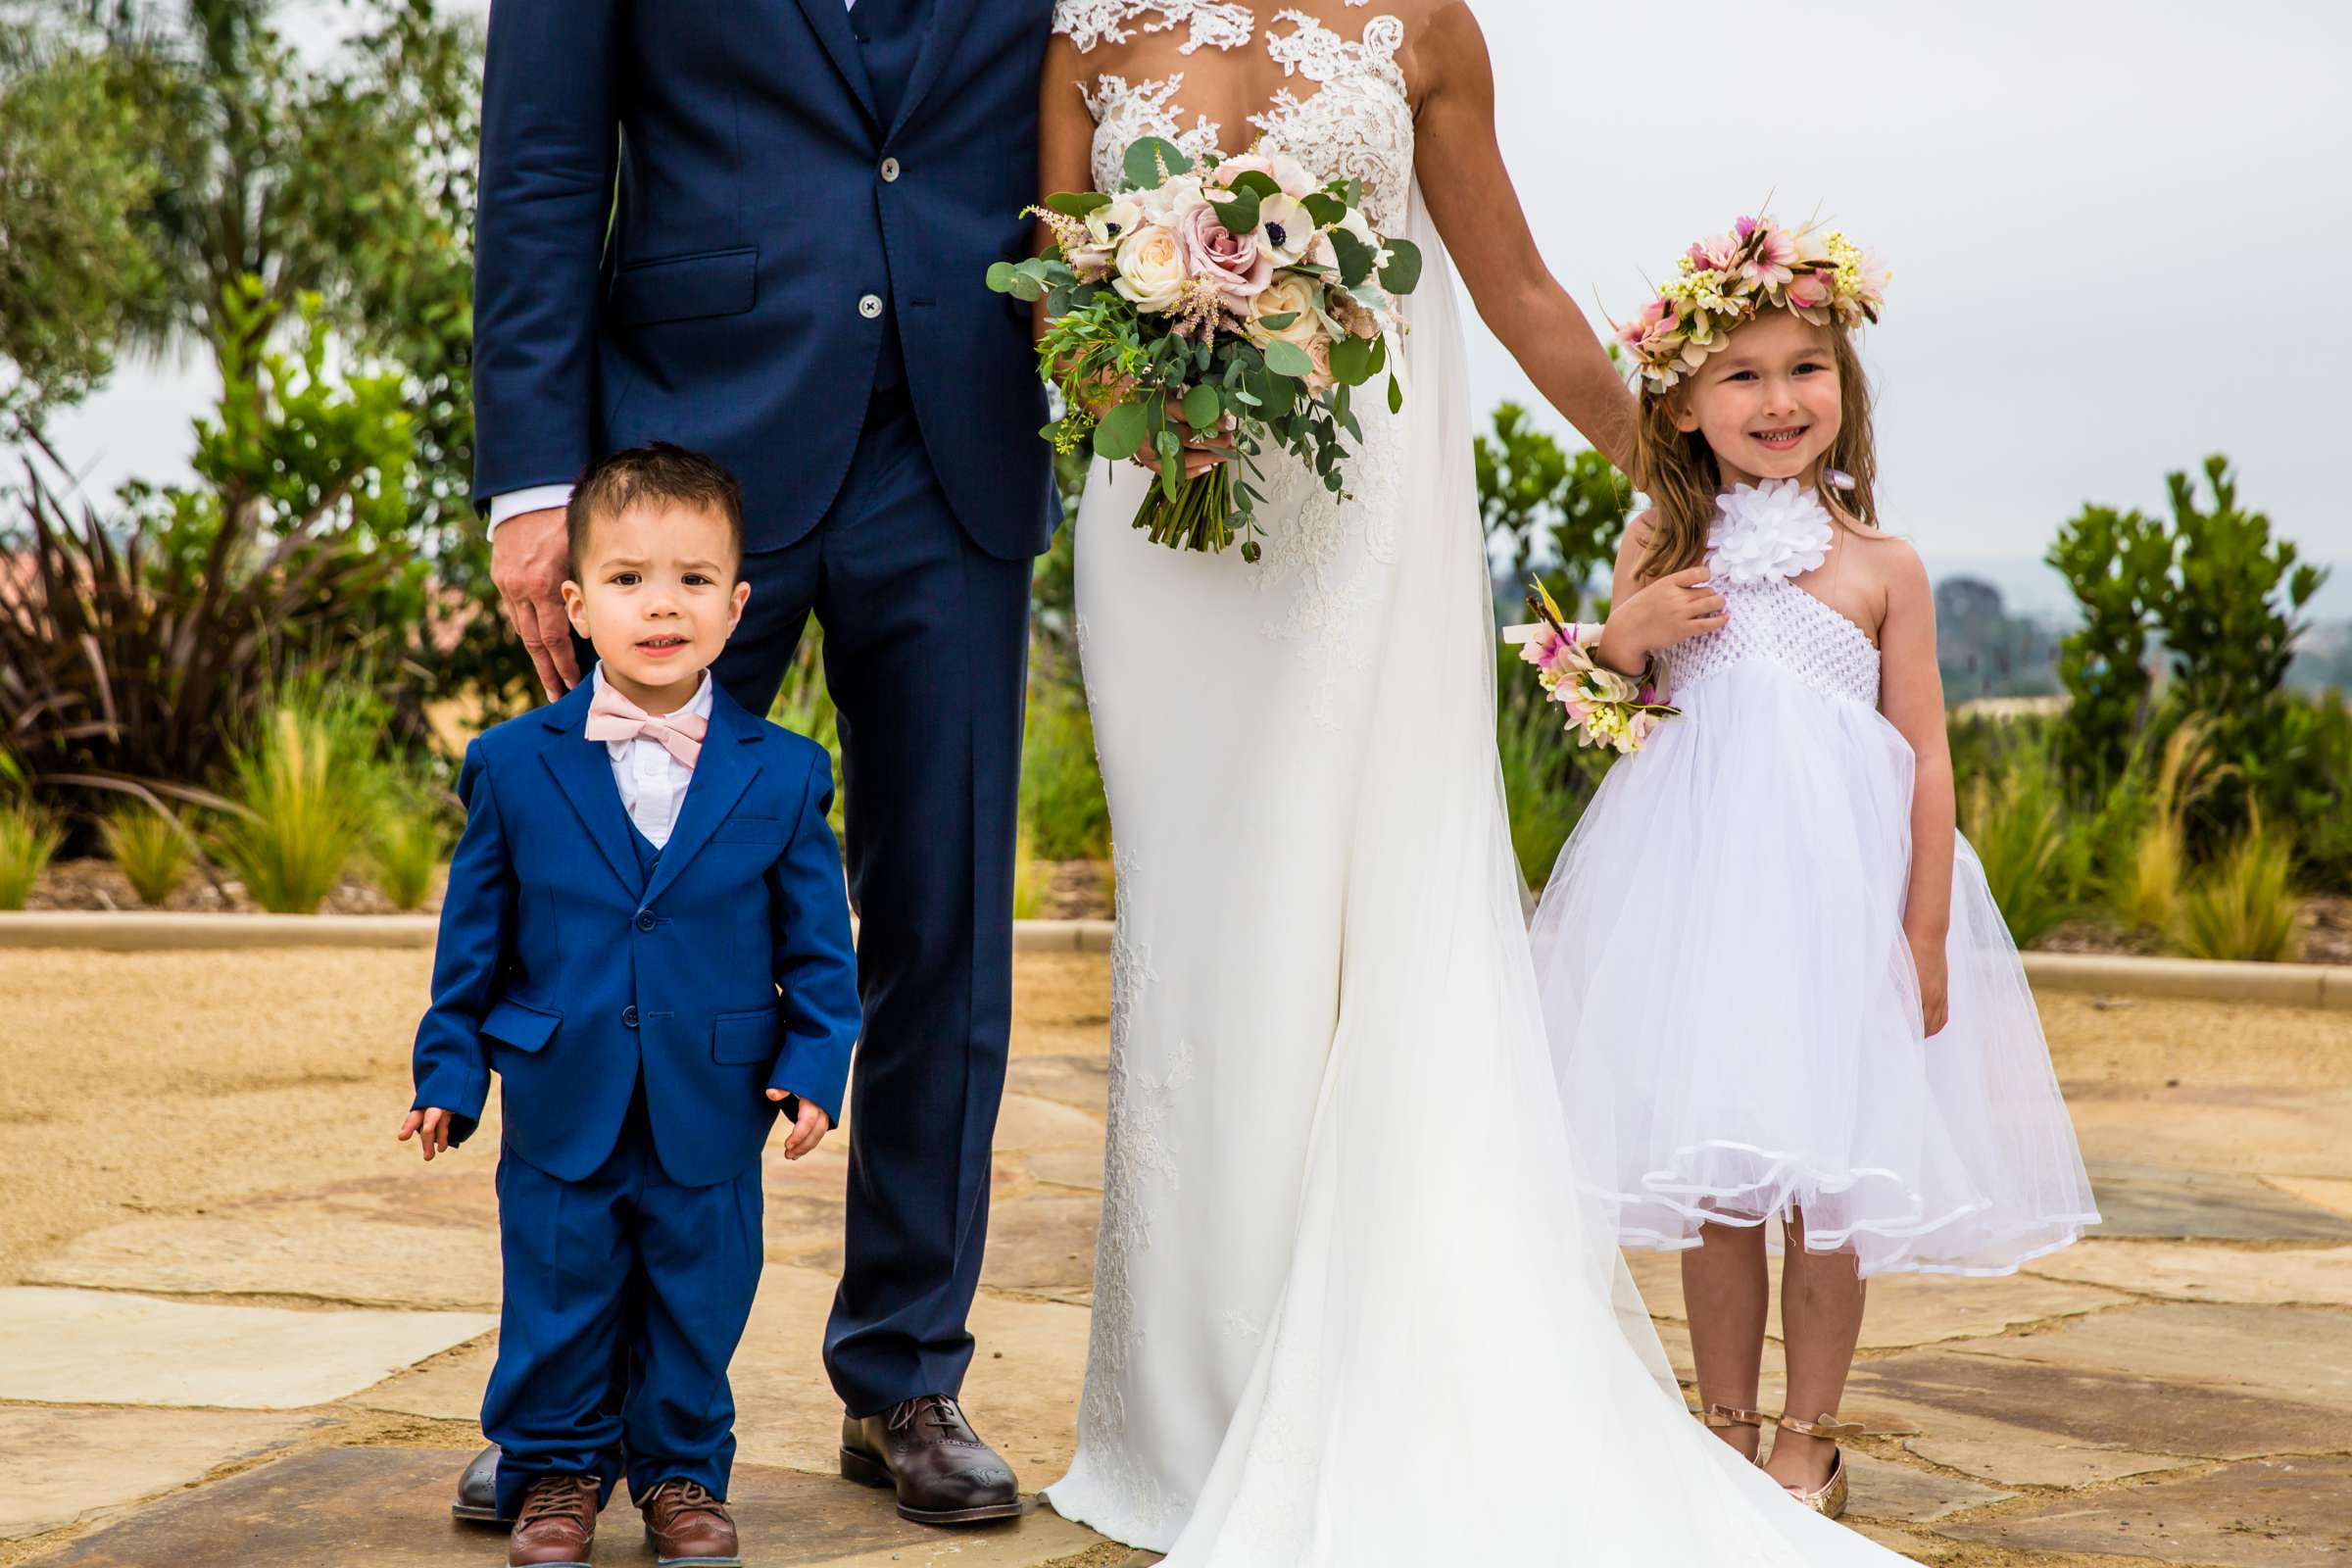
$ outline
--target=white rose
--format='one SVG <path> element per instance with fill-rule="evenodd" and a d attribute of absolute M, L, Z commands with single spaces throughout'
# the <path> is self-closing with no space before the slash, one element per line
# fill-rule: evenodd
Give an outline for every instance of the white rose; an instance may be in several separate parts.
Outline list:
<path fill-rule="evenodd" d="M 1154 189 L 1136 192 L 1132 197 L 1146 220 L 1173 227 L 1183 212 L 1205 201 L 1200 179 L 1190 173 L 1170 178 Z"/>
<path fill-rule="evenodd" d="M 1117 249 L 1115 290 L 1141 311 L 1165 314 L 1176 310 L 1187 278 L 1174 232 L 1152 221 L 1132 229 Z"/>
<path fill-rule="evenodd" d="M 1293 274 L 1280 274 L 1252 303 L 1251 318 L 1246 326 L 1247 335 L 1261 346 L 1273 341 L 1287 341 L 1311 352 L 1314 344 L 1329 337 L 1317 309 L 1318 284 L 1313 279 Z M 1292 315 L 1296 318 L 1283 327 L 1269 328 L 1263 323 L 1266 318 Z"/>

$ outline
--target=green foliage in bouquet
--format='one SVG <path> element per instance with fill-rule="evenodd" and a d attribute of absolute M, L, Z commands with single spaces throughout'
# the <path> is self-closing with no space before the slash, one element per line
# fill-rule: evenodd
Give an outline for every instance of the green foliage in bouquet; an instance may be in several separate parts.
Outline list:
<path fill-rule="evenodd" d="M 1089 443 L 1095 456 L 1118 463 L 1149 453 L 1160 476 L 1135 520 L 1157 544 L 1218 552 L 1240 537 L 1245 561 L 1260 559 L 1260 456 L 1282 451 L 1309 467 L 1334 495 L 1345 492 L 1343 433 L 1360 444 L 1364 433 L 1354 406 L 1357 391 L 1384 374 L 1391 412 L 1403 405 L 1386 335 L 1335 334 L 1323 367 L 1301 345 L 1277 336 L 1259 340 L 1223 328 L 1213 309 L 1156 316 L 1141 311 L 1112 285 L 1104 252 L 1087 275 L 1072 261 L 1085 220 L 1118 199 L 1107 193 L 1053 194 L 1038 212 L 1062 238 L 1044 256 L 989 268 L 989 288 L 1045 307 L 1049 322 L 1039 344 L 1041 375 L 1063 396 L 1066 413 L 1040 432 L 1061 454 Z M 1422 262 L 1409 240 L 1379 238 L 1379 249 L 1339 224 L 1363 204 L 1360 182 L 1336 179 L 1298 203 L 1331 243 L 1332 266 L 1301 260 L 1277 272 L 1316 280 L 1326 295 L 1375 313 L 1418 284 Z M 1239 236 L 1257 231 L 1265 205 L 1286 198 L 1275 179 L 1254 170 L 1236 174 L 1213 198 L 1222 227 Z M 1151 192 L 1195 170 L 1193 160 L 1164 138 L 1143 138 L 1128 148 L 1125 192 Z M 1186 441 L 1230 435 L 1236 456 L 1191 480 L 1183 472 Z M 1300 312 L 1261 317 L 1254 325 L 1271 334 L 1297 324 Z"/>

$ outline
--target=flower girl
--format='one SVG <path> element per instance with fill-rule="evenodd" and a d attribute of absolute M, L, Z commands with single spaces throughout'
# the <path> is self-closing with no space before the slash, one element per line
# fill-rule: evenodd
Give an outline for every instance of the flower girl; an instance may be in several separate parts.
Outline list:
<path fill-rule="evenodd" d="M 1849 331 L 1877 318 L 1886 272 L 1841 236 L 1742 218 L 1730 233 L 1700 241 L 1619 341 L 1642 373 L 1637 480 L 1653 505 L 1629 524 L 1615 570 L 1615 615 L 1592 653 L 1604 665 L 1658 685 L 1674 706 L 1608 775 L 1560 858 L 1536 919 L 1538 969 L 1568 1103 L 1627 1245 L 1680 1252 L 1704 1420 L 1752 1458 L 1769 1417 L 1755 1410 L 1768 1304 L 1767 1247 L 1787 1238 L 1783 1302 L 1788 1398 L 1766 1469 L 1802 1501 L 1835 1518 L 1846 1499 L 1838 1416 L 1870 1276 L 1898 1270 L 1995 1275 L 2072 1242 L 2097 1215 L 2018 956 L 1970 847 L 1957 836 L 1930 582 L 1912 547 L 1878 530 L 1868 389 Z M 1714 610 L 1721 594 L 1722 624 L 1667 648 L 1663 627 Z"/>

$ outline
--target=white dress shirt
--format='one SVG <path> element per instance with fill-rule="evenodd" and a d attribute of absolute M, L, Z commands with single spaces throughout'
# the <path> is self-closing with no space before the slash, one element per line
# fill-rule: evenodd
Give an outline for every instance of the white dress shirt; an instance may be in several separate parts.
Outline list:
<path fill-rule="evenodd" d="M 530 512 L 566 507 L 574 487 L 571 483 L 555 483 L 504 493 L 491 498 L 486 536 L 493 536 L 498 526 L 513 516 Z M 846 0 L 845 10 L 854 10 L 856 0 Z"/>
<path fill-rule="evenodd" d="M 679 808 L 694 772 L 660 743 L 643 737 L 600 743 L 608 750 L 618 793 L 632 822 L 657 849 L 663 848 L 674 827 Z M 712 676 L 706 670 L 696 694 L 679 711 L 708 719 L 713 708 Z M 608 685 L 600 661 L 591 678 L 600 692 Z"/>

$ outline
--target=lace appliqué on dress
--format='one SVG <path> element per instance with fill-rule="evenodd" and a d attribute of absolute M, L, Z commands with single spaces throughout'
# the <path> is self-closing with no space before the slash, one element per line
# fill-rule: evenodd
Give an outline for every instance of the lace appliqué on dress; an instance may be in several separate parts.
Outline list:
<path fill-rule="evenodd" d="M 1176 1041 L 1158 1072 L 1136 1072 L 1134 1030 L 1145 993 L 1159 982 L 1149 942 L 1140 940 L 1124 916 L 1114 929 L 1111 951 L 1110 1045 L 1102 1199 L 1094 1283 L 1089 1361 L 1079 1414 L 1080 1441 L 1109 1491 L 1120 1499 L 1122 1516 L 1155 1536 L 1190 1512 L 1192 1499 L 1172 1496 L 1154 1474 L 1139 1464 L 1126 1433 L 1125 1383 L 1133 1352 L 1142 1340 L 1129 1259 L 1152 1243 L 1150 1216 L 1179 1187 L 1178 1150 L 1166 1126 L 1181 1094 L 1193 1078 L 1194 1054 L 1190 1041 Z M 1139 857 L 1114 847 L 1113 859 L 1123 915 L 1140 873 Z"/>
<path fill-rule="evenodd" d="M 1267 111 L 1249 117 L 1250 124 L 1325 177 L 1350 177 L 1364 183 L 1366 219 L 1384 233 L 1400 230 L 1413 172 L 1414 142 L 1408 85 L 1395 58 L 1404 39 L 1403 24 L 1386 13 L 1367 19 L 1360 41 L 1350 41 L 1303 11 L 1277 12 L 1276 23 L 1292 25 L 1289 34 L 1267 31 L 1268 52 L 1286 71 L 1317 84 L 1317 90 L 1302 98 L 1288 87 L 1278 90 Z"/>
<path fill-rule="evenodd" d="M 1124 43 L 1140 32 L 1162 32 L 1189 24 L 1189 34 L 1180 51 L 1188 56 L 1203 46 L 1227 50 L 1245 47 L 1254 34 L 1255 21 L 1251 7 L 1229 0 L 1056 0 L 1052 30 L 1070 37 L 1081 52 L 1090 52 L 1101 42 Z M 1348 4 L 1364 4 L 1369 0 L 1348 0 Z M 1142 23 L 1140 29 L 1131 29 L 1130 24 Z"/>
<path fill-rule="evenodd" d="M 1097 126 L 1094 147 L 1096 188 L 1112 190 L 1120 174 L 1119 162 L 1128 146 L 1144 136 L 1159 135 L 1173 142 L 1195 161 L 1218 152 L 1223 129 L 1219 123 L 1199 116 L 1190 129 L 1179 124 L 1182 112 L 1173 101 L 1184 80 L 1183 73 L 1132 84 L 1119 74 L 1099 74 L 1092 88 L 1080 84 L 1087 108 Z"/>

